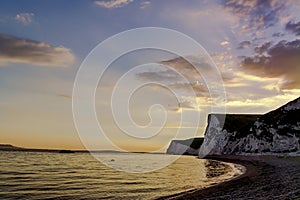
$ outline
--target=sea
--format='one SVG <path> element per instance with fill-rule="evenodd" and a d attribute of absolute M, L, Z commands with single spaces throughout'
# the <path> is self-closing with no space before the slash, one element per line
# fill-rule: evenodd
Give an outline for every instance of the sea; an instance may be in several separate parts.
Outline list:
<path fill-rule="evenodd" d="M 208 187 L 223 181 L 228 180 L 240 173 L 233 165 L 223 163 L 216 161 L 201 159 L 191 156 L 185 156 L 175 157 L 174 155 L 158 154 L 136 153 L 97 153 L 97 159 L 89 153 L 68 153 L 42 152 L 0 151 L 0 199 L 154 199 L 197 189 Z M 149 166 L 155 166 L 159 163 L 165 162 L 167 160 L 173 160 L 173 162 L 161 168 L 150 170 Z M 141 170 L 141 166 L 145 166 L 146 171 Z M 107 162 L 100 162 L 105 159 Z M 111 166 L 108 162 L 112 162 Z M 139 169 L 132 169 L 135 167 Z"/>

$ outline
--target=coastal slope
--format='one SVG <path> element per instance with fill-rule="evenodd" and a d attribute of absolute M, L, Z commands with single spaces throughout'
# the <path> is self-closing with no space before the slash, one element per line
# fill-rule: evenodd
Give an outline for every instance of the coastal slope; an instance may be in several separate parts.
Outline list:
<path fill-rule="evenodd" d="M 249 155 L 253 154 L 276 155 L 300 155 L 300 118 L 299 120 L 300 112 L 300 97 L 265 115 L 230 115 L 210 114 L 208 117 L 208 125 L 205 132 L 205 138 L 199 152 L 199 156 L 202 157 L 206 155 Z"/>

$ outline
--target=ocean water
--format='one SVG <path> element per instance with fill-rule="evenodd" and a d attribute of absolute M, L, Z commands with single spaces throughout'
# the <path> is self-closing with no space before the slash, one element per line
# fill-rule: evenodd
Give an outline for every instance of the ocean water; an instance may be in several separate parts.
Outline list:
<path fill-rule="evenodd" d="M 12 152 L 0 151 L 0 199 L 122 199 L 153 199 L 194 189 L 205 187 L 233 176 L 233 167 L 224 167 L 224 164 L 217 165 L 211 161 L 197 158 L 190 156 L 182 156 L 170 165 L 158 170 L 146 173 L 129 173 L 111 168 L 100 162 L 88 153 L 81 153 L 67 154 L 44 152 Z M 109 161 L 119 163 L 125 168 L 135 166 L 125 160 L 132 160 L 133 156 L 137 163 L 143 163 L 139 166 L 150 166 L 156 163 L 162 162 L 172 157 L 172 155 L 156 154 L 99 153 L 99 156 Z"/>

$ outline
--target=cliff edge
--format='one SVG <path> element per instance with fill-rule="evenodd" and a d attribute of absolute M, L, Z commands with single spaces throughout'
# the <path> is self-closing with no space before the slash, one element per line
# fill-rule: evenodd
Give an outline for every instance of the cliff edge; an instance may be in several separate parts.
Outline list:
<path fill-rule="evenodd" d="M 179 155 L 197 155 L 199 154 L 199 150 L 204 140 L 204 138 L 189 138 L 191 139 L 181 140 L 172 140 L 168 148 L 166 153 L 168 154 Z"/>
<path fill-rule="evenodd" d="M 235 154 L 239 155 L 264 154 L 279 154 L 300 155 L 300 97 L 275 110 L 263 115 L 230 115 L 210 114 L 208 117 L 208 125 L 205 132 L 205 138 L 199 152 L 199 156 L 202 157 L 206 155 L 218 155 Z"/>

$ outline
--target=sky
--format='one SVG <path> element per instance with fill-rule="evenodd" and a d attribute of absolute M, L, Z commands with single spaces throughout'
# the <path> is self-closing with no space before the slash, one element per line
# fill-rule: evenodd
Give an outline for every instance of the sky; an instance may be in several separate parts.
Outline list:
<path fill-rule="evenodd" d="M 152 1 L 142 0 L 74 0 L 70 1 L 62 0 L 28 1 L 2 0 L 0 9 L 0 143 L 7 143 L 22 147 L 68 149 L 84 149 L 88 147 L 82 142 L 83 133 L 78 134 L 73 120 L 72 105 L 72 91 L 77 72 L 84 60 L 99 43 L 116 34 L 131 29 L 143 27 L 161 27 L 175 30 L 185 34 L 201 44 L 218 68 L 226 94 L 226 113 L 265 113 L 300 96 L 300 2 L 296 0 L 281 1 L 277 0 L 207 0 L 201 1 L 191 0 L 187 1 L 177 0 Z M 184 134 L 176 135 L 178 129 L 185 133 L 196 129 L 195 136 L 203 136 L 206 124 L 207 116 L 211 111 L 212 97 L 209 93 L 207 83 L 183 57 L 159 50 L 144 49 L 123 55 L 111 64 L 100 81 L 95 96 L 95 106 L 99 124 L 105 133 L 105 137 L 95 140 L 94 148 L 100 149 L 115 149 L 129 151 L 164 151 L 172 138 L 185 138 Z M 119 126 L 124 127 L 129 132 L 135 128 L 126 119 L 122 112 L 118 113 L 120 123 L 116 124 L 111 107 L 113 89 L 123 75 L 134 67 L 146 63 L 144 68 L 138 69 L 128 76 L 114 101 L 121 111 L 124 101 L 127 101 L 126 92 L 130 86 L 149 81 L 158 82 L 168 87 L 153 85 L 140 88 L 131 96 L 128 108 L 136 126 L 142 127 L 137 138 L 123 132 Z M 206 68 L 211 65 L 206 58 L 200 58 L 199 66 L 204 73 L 210 73 Z M 166 122 L 159 133 L 150 133 L 160 126 L 162 121 Z M 192 123 L 200 115 L 199 124 Z M 179 94 L 181 99 L 174 98 L 174 93 Z M 89 124 L 91 119 L 84 119 L 84 123 Z M 187 55 L 192 59 L 200 55 Z M 191 87 L 195 95 L 188 93 Z M 190 83 L 183 82 L 182 76 Z M 182 115 L 188 116 L 182 121 Z M 145 128 L 150 123 L 154 126 Z M 107 144 L 108 139 L 113 145 Z M 155 120 L 151 122 L 151 115 Z"/>

